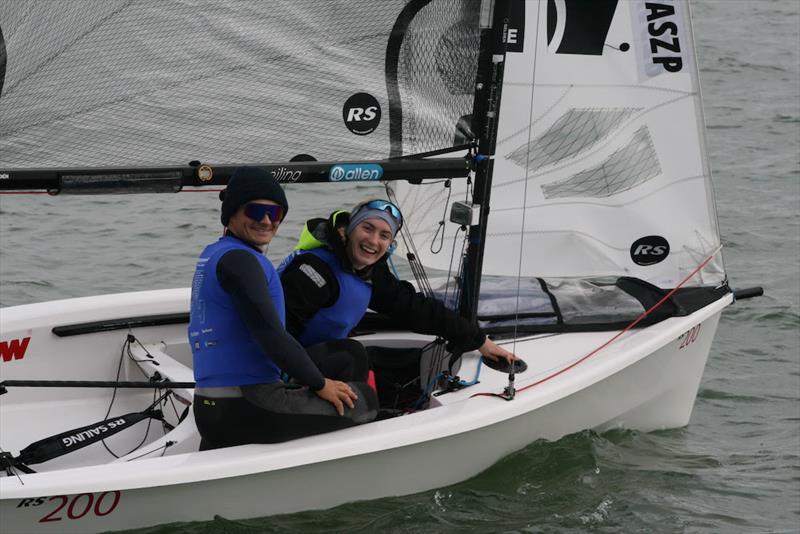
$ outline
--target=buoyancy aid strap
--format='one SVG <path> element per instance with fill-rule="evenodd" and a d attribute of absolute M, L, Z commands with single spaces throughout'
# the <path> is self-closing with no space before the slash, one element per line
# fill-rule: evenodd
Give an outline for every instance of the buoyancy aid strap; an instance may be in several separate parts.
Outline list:
<path fill-rule="evenodd" d="M 200 396 L 212 398 L 239 398 L 243 396 L 240 387 L 236 386 L 229 386 L 225 387 L 207 387 L 195 388 L 195 394 Z"/>

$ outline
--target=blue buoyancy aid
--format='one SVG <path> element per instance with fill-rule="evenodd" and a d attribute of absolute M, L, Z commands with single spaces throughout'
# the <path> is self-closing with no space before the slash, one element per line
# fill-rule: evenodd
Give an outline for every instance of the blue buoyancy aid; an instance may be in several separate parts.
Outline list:
<path fill-rule="evenodd" d="M 313 254 L 327 263 L 336 277 L 339 287 L 339 296 L 336 302 L 328 307 L 322 308 L 306 323 L 305 327 L 297 339 L 303 346 L 307 346 L 326 341 L 346 338 L 351 330 L 358 324 L 368 309 L 372 291 L 371 286 L 353 273 L 345 271 L 338 257 L 329 248 L 322 247 L 309 250 L 296 250 L 282 262 L 278 268 L 278 272 L 282 273 L 297 256 L 303 254 Z"/>
<path fill-rule="evenodd" d="M 264 271 L 271 299 L 283 324 L 285 324 L 285 307 L 283 291 L 278 274 L 264 255 L 233 236 L 225 236 L 205 248 L 198 259 L 192 284 L 190 320 L 188 330 L 190 346 L 193 354 L 193 364 L 195 380 L 198 387 L 217 387 L 276 382 L 280 380 L 281 370 L 256 342 L 239 315 L 230 296 L 220 285 L 216 272 L 218 262 L 226 252 L 237 249 L 245 250 L 253 254 L 259 261 Z"/>

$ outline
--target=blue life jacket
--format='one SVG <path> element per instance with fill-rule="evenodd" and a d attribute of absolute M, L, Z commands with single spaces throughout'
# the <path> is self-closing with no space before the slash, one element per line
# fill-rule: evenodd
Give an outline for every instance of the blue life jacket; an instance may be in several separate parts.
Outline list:
<path fill-rule="evenodd" d="M 313 254 L 320 258 L 327 263 L 335 275 L 339 285 L 339 297 L 333 305 L 321 309 L 306 323 L 305 327 L 297 339 L 305 347 L 325 341 L 337 339 L 344 339 L 363 317 L 367 310 L 371 297 L 372 287 L 353 273 L 344 270 L 338 257 L 328 248 L 321 247 L 308 250 L 296 250 L 283 261 L 278 268 L 278 272 L 282 273 L 297 256 L 303 254 Z"/>
<path fill-rule="evenodd" d="M 279 382 L 281 370 L 254 340 L 235 307 L 231 297 L 221 286 L 216 274 L 218 261 L 228 251 L 239 249 L 252 253 L 260 262 L 264 271 L 271 298 L 282 322 L 285 326 L 285 307 L 283 289 L 275 269 L 265 256 L 233 236 L 225 236 L 204 249 L 198 260 L 192 284 L 190 321 L 188 329 L 189 341 L 193 356 L 193 367 L 197 387 L 218 387 Z"/>

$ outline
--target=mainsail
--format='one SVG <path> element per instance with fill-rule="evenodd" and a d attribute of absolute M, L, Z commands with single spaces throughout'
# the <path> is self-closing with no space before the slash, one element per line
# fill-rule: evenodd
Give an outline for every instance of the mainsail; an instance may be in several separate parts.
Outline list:
<path fill-rule="evenodd" d="M 289 164 L 290 159 L 329 161 L 393 159 L 399 166 L 392 178 L 403 177 L 402 163 L 415 154 L 440 150 L 449 159 L 470 152 L 479 169 L 473 180 L 417 184 L 393 182 L 391 186 L 402 205 L 419 260 L 427 266 L 451 271 L 469 242 L 463 286 L 473 293 L 480 277 L 494 276 L 506 292 L 510 280 L 527 279 L 525 291 L 545 279 L 586 301 L 613 302 L 594 298 L 600 281 L 636 278 L 662 288 L 673 288 L 711 255 L 714 260 L 686 285 L 712 288 L 725 282 L 709 169 L 704 152 L 703 121 L 687 0 L 596 0 L 590 3 L 579 0 L 422 0 L 373 2 L 280 2 L 201 0 L 190 2 L 151 0 L 50 2 L 1 0 L 0 5 L 0 66 L 0 178 L 14 169 L 124 166 L 130 168 L 202 162 L 211 166 L 288 162 L 272 171 L 285 183 L 311 170 L 335 181 L 376 180 L 386 175 L 369 166 L 314 169 Z M 467 231 L 443 221 L 455 200 L 477 203 L 484 210 Z M 84 172 L 75 188 L 80 191 L 92 176 Z M 410 166 L 407 179 L 420 178 Z"/>
<path fill-rule="evenodd" d="M 288 160 L 301 153 L 321 160 L 376 159 L 451 146 L 459 118 L 470 113 L 477 47 L 477 1 L 386 1 L 320 2 L 309 0 L 282 2 L 205 0 L 190 2 L 151 0 L 79 0 L 67 2 L 3 0 L 0 4 L 0 25 L 7 52 L 5 79 L 0 97 L 0 168 L 183 165 L 193 160 L 230 164 Z M 434 74 L 447 81 L 431 83 Z"/>

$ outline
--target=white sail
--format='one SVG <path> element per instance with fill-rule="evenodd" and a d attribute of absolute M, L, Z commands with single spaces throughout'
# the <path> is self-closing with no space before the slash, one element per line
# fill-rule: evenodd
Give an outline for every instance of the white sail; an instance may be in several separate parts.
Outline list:
<path fill-rule="evenodd" d="M 150 0 L 76 0 L 68 2 L 0 0 L 0 168 L 186 165 L 191 160 L 223 164 L 287 161 L 298 154 L 308 154 L 319 160 L 379 159 L 412 151 L 433 150 L 452 142 L 459 117 L 470 112 L 477 53 L 477 0 L 439 0 L 431 2 L 380 1 L 322 2 L 311 0 L 284 2 L 205 0 L 193 2 Z M 433 94 L 427 78 L 434 71 L 449 81 Z"/>
<path fill-rule="evenodd" d="M 688 6 L 684 0 L 654 2 L 605 0 L 591 3 L 567 0 L 530 0 L 513 9 L 503 83 L 488 230 L 483 267 L 484 275 L 593 278 L 611 276 L 633 276 L 663 287 L 673 287 L 712 254 L 717 256 L 689 285 L 717 284 L 724 278 L 710 173 L 705 154 L 698 78 Z M 448 191 L 398 186 L 424 264 L 445 270 L 449 265 L 455 227 L 448 224 L 441 254 L 432 254 L 430 244 L 434 241 Z M 454 184 L 452 199 L 464 197 L 464 184 Z"/>

